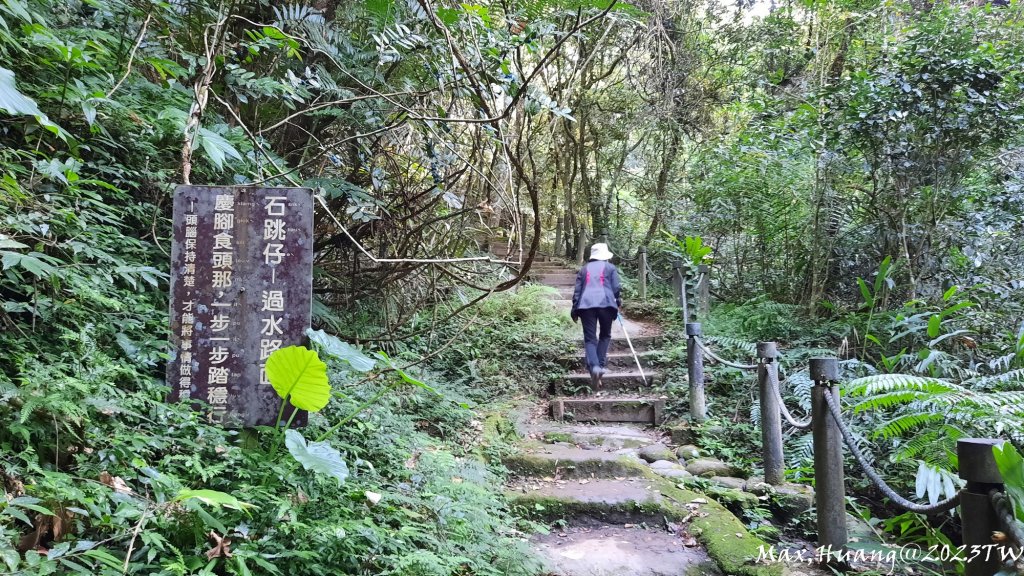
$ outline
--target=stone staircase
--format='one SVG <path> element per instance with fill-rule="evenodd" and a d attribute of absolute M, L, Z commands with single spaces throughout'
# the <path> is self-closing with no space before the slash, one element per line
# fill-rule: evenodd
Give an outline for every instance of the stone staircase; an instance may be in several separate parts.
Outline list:
<path fill-rule="evenodd" d="M 576 339 L 578 355 L 564 360 L 569 372 L 562 378 L 552 383 L 551 389 L 550 414 L 553 419 L 586 422 L 659 424 L 663 418 L 664 401 L 654 393 L 653 387 L 661 378 L 653 363 L 657 355 L 654 349 L 658 341 L 657 333 L 652 327 L 625 319 L 625 329 L 618 321 L 613 325 L 611 345 L 609 351 L 608 372 L 602 377 L 601 389 L 595 389 L 584 363 L 582 333 Z M 568 312 L 571 307 L 576 271 L 557 262 L 546 262 L 531 269 L 530 280 L 557 289 L 557 297 L 552 298 L 553 305 Z M 632 355 L 625 331 L 628 330 L 637 358 Z M 642 374 L 636 362 L 638 358 L 643 368 Z"/>
<path fill-rule="evenodd" d="M 577 353 L 563 361 L 567 373 L 551 382 L 549 399 L 520 418 L 519 433 L 526 438 L 518 452 L 503 459 L 513 476 L 507 488 L 510 500 L 519 515 L 554 524 L 550 533 L 531 537 L 531 544 L 545 561 L 549 576 L 661 576 L 691 574 L 779 575 L 781 567 L 751 564 L 760 542 L 724 504 L 680 481 L 697 477 L 687 470 L 684 458 L 697 457 L 692 446 L 680 451 L 669 450 L 656 425 L 662 422 L 664 401 L 652 386 L 662 378 L 657 369 L 659 334 L 654 327 L 627 319 L 625 323 L 644 369 L 642 378 L 618 321 L 613 329 L 608 368 L 600 389 L 594 389 L 584 366 L 581 328 L 574 326 Z M 551 304 L 569 313 L 576 270 L 559 262 L 547 261 L 533 264 L 528 279 L 556 289 Z M 729 470 L 701 467 L 700 457 L 694 459 L 702 475 L 729 475 Z"/>

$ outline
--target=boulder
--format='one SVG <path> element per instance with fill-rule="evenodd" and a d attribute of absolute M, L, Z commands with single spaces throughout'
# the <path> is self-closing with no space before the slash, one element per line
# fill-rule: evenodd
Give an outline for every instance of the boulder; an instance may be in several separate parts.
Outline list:
<path fill-rule="evenodd" d="M 685 468 L 674 461 L 668 460 L 657 460 L 649 464 L 650 468 L 657 470 L 657 469 L 678 468 Z"/>
<path fill-rule="evenodd" d="M 700 457 L 700 450 L 695 446 L 691 444 L 687 444 L 676 449 L 675 453 L 678 458 L 682 460 L 690 460 Z"/>
<path fill-rule="evenodd" d="M 779 486 L 774 487 L 775 493 L 772 499 L 773 507 L 778 514 L 788 519 L 796 517 L 810 509 L 814 504 L 814 494 L 813 489 L 808 486 L 799 484 L 786 483 Z"/>
<path fill-rule="evenodd" d="M 686 466 L 687 471 L 696 476 L 708 477 L 717 476 L 730 476 L 734 475 L 735 471 L 733 467 L 719 460 L 711 458 L 698 458 L 688 462 Z"/>
<path fill-rule="evenodd" d="M 653 462 L 661 460 L 666 460 L 670 461 L 675 458 L 675 454 L 668 448 L 664 444 L 656 443 L 644 447 L 639 450 L 638 455 L 640 458 L 648 462 Z"/>
<path fill-rule="evenodd" d="M 764 481 L 763 477 L 752 477 L 746 481 L 743 487 L 744 491 L 749 492 L 758 496 L 765 496 L 774 493 L 774 487 Z"/>

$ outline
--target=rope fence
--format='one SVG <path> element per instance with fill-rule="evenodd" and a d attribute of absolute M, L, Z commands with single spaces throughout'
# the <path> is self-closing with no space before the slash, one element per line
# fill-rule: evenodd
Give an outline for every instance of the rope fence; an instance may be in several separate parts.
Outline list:
<path fill-rule="evenodd" d="M 741 370 L 756 370 L 759 366 L 756 364 L 747 364 L 726 360 L 719 356 L 706 345 L 702 339 L 696 338 L 695 340 L 697 345 L 701 348 L 706 355 L 721 364 Z"/>
<path fill-rule="evenodd" d="M 781 395 L 779 379 L 777 370 L 771 370 L 768 375 L 770 386 L 780 409 L 780 412 L 790 426 L 799 430 L 807 430 L 811 428 L 812 422 L 811 418 L 801 421 L 795 419 L 787 407 Z"/>
<path fill-rule="evenodd" d="M 857 467 L 888 500 L 900 509 L 923 515 L 943 514 L 959 507 L 964 545 L 968 551 L 981 550 L 981 554 L 964 553 L 965 576 L 993 576 L 1000 573 L 1024 574 L 1024 523 L 1016 518 L 1012 502 L 1004 490 L 1004 482 L 991 449 L 1004 441 L 996 439 L 961 438 L 957 443 L 960 477 L 966 485 L 953 496 L 932 504 L 920 504 L 900 495 L 885 481 L 858 444 L 855 435 L 844 420 L 839 400 L 839 361 L 834 358 L 812 358 L 808 370 L 813 382 L 810 419 L 797 420 L 782 399 L 775 342 L 757 343 L 757 365 L 724 359 L 704 341 L 700 323 L 686 323 L 691 418 L 695 423 L 704 421 L 704 356 L 722 365 L 742 370 L 756 370 L 758 378 L 765 482 L 776 486 L 784 482 L 782 421 L 799 430 L 811 430 L 814 444 L 815 496 L 819 546 L 840 550 L 850 546 L 846 525 L 846 503 L 843 447 L 849 450 Z"/>
<path fill-rule="evenodd" d="M 832 394 L 824 394 L 831 415 L 838 427 L 847 446 L 857 463 L 877 488 L 896 505 L 908 511 L 923 514 L 936 514 L 948 511 L 958 506 L 960 499 L 959 494 L 932 505 L 924 505 L 915 503 L 899 495 L 884 481 L 859 448 L 852 433 L 843 420 L 841 412 L 837 402 Z"/>

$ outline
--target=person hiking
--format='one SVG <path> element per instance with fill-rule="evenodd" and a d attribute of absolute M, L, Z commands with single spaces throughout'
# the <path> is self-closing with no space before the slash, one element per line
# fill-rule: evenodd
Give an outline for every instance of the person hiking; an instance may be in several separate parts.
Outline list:
<path fill-rule="evenodd" d="M 621 284 L 617 269 L 609 261 L 613 256 L 605 243 L 596 243 L 591 248 L 590 259 L 577 274 L 570 315 L 575 323 L 582 318 L 586 364 L 587 369 L 595 385 L 600 386 L 602 377 L 606 370 L 608 349 L 610 345 L 612 327 L 621 307 Z"/>

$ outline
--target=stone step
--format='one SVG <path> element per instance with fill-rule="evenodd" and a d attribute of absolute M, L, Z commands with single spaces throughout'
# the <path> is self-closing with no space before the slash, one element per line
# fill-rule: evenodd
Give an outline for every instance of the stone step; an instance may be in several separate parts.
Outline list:
<path fill-rule="evenodd" d="M 658 527 L 599 525 L 595 526 L 583 523 L 557 527 L 546 534 L 538 534 L 531 538 L 530 545 L 544 563 L 544 573 L 562 576 L 658 576 L 687 574 L 718 575 L 723 574 L 703 549 L 691 537 L 684 546 L 680 536 Z"/>
<path fill-rule="evenodd" d="M 576 276 L 568 273 L 560 274 L 553 274 L 545 273 L 543 274 L 538 274 L 531 277 L 531 281 L 542 284 L 554 287 L 563 287 L 568 286 L 575 287 Z"/>
<path fill-rule="evenodd" d="M 662 420 L 665 401 L 660 399 L 636 397 L 614 397 L 612 398 L 595 398 L 587 399 L 557 398 L 550 401 L 551 417 L 560 421 L 570 417 L 575 422 L 610 422 L 660 424 Z"/>
<path fill-rule="evenodd" d="M 757 565 L 753 563 L 761 547 L 767 546 L 762 540 L 749 532 L 741 521 L 712 497 L 688 489 L 669 480 L 649 473 L 641 478 L 555 480 L 521 478 L 507 488 L 506 494 L 516 515 L 542 520 L 565 522 L 569 525 L 617 524 L 622 526 L 643 524 L 647 527 L 660 527 L 673 522 L 670 529 L 680 536 L 694 536 L 725 574 L 740 576 L 782 576 L 782 565 Z M 644 573 L 637 569 L 623 572 L 596 571 L 586 576 L 633 576 Z M 696 567 L 685 574 L 714 574 L 714 571 Z M 663 574 L 684 574 L 683 570 Z"/>
<path fill-rule="evenodd" d="M 630 339 L 634 348 L 637 353 L 647 352 L 654 349 L 658 343 L 658 337 L 649 335 L 645 336 L 640 335 L 634 336 L 631 335 Z M 616 329 L 612 336 L 609 349 L 609 354 L 615 353 L 631 354 L 629 343 L 624 335 L 615 335 Z M 579 349 L 583 349 L 584 342 L 582 337 L 576 339 L 574 343 Z"/>
<path fill-rule="evenodd" d="M 530 516 L 537 518 L 585 518 L 616 524 L 632 524 L 644 522 L 664 523 L 657 515 L 666 513 L 665 498 L 646 478 L 547 480 L 527 478 L 512 484 L 508 493 L 512 506 L 522 509 Z"/>
<path fill-rule="evenodd" d="M 623 449 L 637 449 L 657 442 L 660 436 L 656 429 L 630 424 L 592 424 L 557 422 L 544 419 L 531 425 L 527 433 L 529 437 L 548 444 L 572 444 L 588 450 L 615 451 Z"/>
<path fill-rule="evenodd" d="M 634 364 L 634 371 L 616 372 L 609 372 L 603 375 L 600 387 L 594 388 L 591 376 L 587 373 L 571 373 L 555 382 L 555 395 L 569 395 L 590 394 L 600 391 L 617 391 L 650 390 L 662 376 L 656 372 L 646 372 L 642 375 L 636 370 Z"/>
<path fill-rule="evenodd" d="M 635 359 L 639 359 L 641 365 L 644 369 L 645 373 L 656 363 L 661 353 L 658 351 L 638 351 L 636 358 L 629 350 L 627 345 L 627 351 L 623 352 L 610 352 L 607 357 L 607 366 L 612 369 L 617 368 L 624 368 L 628 370 L 636 370 L 637 364 Z M 574 369 L 585 370 L 585 358 L 581 355 L 562 358 L 559 362 L 565 367 Z"/>
<path fill-rule="evenodd" d="M 505 457 L 502 462 L 513 474 L 524 477 L 577 478 L 608 478 L 641 476 L 645 464 L 635 455 L 635 450 L 626 448 L 615 451 L 605 451 L 597 448 L 587 449 L 565 443 L 541 444 L 528 446 L 516 454 Z"/>

